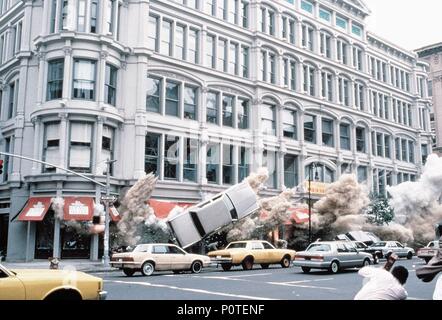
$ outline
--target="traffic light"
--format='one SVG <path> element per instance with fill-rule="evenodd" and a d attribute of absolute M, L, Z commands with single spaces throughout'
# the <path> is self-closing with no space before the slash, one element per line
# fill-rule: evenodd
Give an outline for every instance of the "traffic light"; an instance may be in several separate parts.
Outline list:
<path fill-rule="evenodd" d="M 3 165 L 4 161 L 2 160 L 0 160 L 0 174 L 4 173 L 3 172 Z"/>

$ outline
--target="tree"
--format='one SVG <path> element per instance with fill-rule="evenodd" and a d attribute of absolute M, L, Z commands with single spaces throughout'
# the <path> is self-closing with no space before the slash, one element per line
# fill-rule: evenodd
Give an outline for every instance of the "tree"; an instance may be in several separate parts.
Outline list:
<path fill-rule="evenodd" d="M 388 225 L 394 218 L 394 211 L 391 207 L 387 198 L 377 195 L 373 195 L 369 198 L 371 198 L 371 202 L 368 208 L 366 213 L 367 217 L 367 221 L 372 224 L 380 226 L 384 225 Z"/>

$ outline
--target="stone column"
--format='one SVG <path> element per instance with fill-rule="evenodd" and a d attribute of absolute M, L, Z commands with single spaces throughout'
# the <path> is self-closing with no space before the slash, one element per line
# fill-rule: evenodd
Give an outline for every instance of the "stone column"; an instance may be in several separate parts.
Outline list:
<path fill-rule="evenodd" d="M 60 157 L 59 158 L 60 160 L 58 165 L 60 166 L 69 168 L 69 164 L 67 161 L 68 147 L 70 143 L 70 141 L 68 141 L 69 137 L 68 130 L 69 130 L 68 125 L 68 114 L 66 113 L 61 113 L 59 114 L 60 122 L 59 132 L 60 136 L 60 142 L 59 153 Z M 64 173 L 66 172 L 59 169 L 56 169 L 57 174 L 58 173 Z"/>
<path fill-rule="evenodd" d="M 42 130 L 43 126 L 41 122 L 41 118 L 40 117 L 36 117 L 31 120 L 33 122 L 34 126 L 34 137 L 33 154 L 33 158 L 36 159 L 42 159 L 42 157 L 40 157 L 41 144 L 43 131 Z M 36 175 L 42 171 L 41 169 L 42 165 L 36 162 L 32 162 L 32 175 Z M 45 143 L 44 140 L 43 143 Z"/>
<path fill-rule="evenodd" d="M 103 128 L 103 124 L 106 118 L 99 116 L 97 118 L 96 134 L 95 139 L 95 157 L 93 157 L 93 164 L 95 164 L 93 170 L 95 170 L 95 175 L 103 175 L 106 170 L 106 160 L 108 159 L 102 159 L 102 148 Z"/>
<path fill-rule="evenodd" d="M 64 67 L 63 88 L 63 93 L 62 95 L 63 101 L 67 102 L 66 101 L 71 99 L 72 95 L 71 91 L 72 91 L 73 76 L 72 69 L 73 64 L 72 51 L 70 40 L 66 40 L 66 46 L 63 48 L 65 56 L 64 63 Z M 44 69 L 41 71 L 44 72 Z"/>

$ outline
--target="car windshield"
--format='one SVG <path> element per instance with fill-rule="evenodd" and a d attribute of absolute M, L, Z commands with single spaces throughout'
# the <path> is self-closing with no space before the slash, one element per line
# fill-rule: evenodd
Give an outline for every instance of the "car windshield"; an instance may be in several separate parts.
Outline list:
<path fill-rule="evenodd" d="M 313 244 L 309 246 L 306 251 L 309 252 L 326 252 L 331 251 L 331 246 L 327 244 Z"/>
<path fill-rule="evenodd" d="M 376 243 L 375 243 L 371 246 L 376 247 L 382 247 L 386 246 L 386 242 L 378 242 Z"/>
<path fill-rule="evenodd" d="M 137 245 L 133 250 L 132 252 L 149 252 L 149 247 L 150 247 L 149 245 L 145 245 L 141 244 L 142 245 Z"/>
<path fill-rule="evenodd" d="M 246 248 L 247 244 L 248 243 L 242 242 L 238 243 L 232 243 L 227 246 L 226 249 L 231 249 Z"/>

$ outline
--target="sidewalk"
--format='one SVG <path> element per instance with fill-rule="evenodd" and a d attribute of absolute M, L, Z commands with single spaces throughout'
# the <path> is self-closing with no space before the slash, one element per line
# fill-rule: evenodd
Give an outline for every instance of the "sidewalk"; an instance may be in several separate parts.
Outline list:
<path fill-rule="evenodd" d="M 66 268 L 75 269 L 75 270 L 89 273 L 104 272 L 108 272 L 119 271 L 118 269 L 104 266 L 101 261 L 79 260 L 73 260 L 68 259 L 64 260 L 61 260 L 58 266 L 61 271 Z M 50 262 L 47 260 L 35 260 L 31 262 L 10 262 L 2 261 L 1 264 L 9 269 L 49 269 Z"/>

